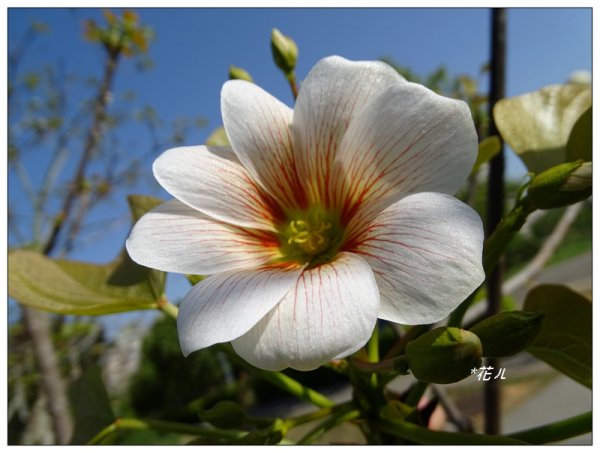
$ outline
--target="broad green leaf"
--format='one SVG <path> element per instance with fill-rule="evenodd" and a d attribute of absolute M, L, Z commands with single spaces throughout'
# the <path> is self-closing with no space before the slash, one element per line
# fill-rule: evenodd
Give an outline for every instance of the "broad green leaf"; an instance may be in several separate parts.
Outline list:
<path fill-rule="evenodd" d="M 206 141 L 206 146 L 229 146 L 230 143 L 225 130 L 224 127 L 219 127 L 210 134 Z"/>
<path fill-rule="evenodd" d="M 502 150 L 501 143 L 499 137 L 494 135 L 485 139 L 479 144 L 477 157 L 472 169 L 471 174 L 472 175 L 476 174 L 479 170 L 482 165 L 490 160 Z"/>
<path fill-rule="evenodd" d="M 98 315 L 135 310 L 157 308 L 156 292 L 147 276 L 151 270 L 132 263 L 127 256 L 122 255 L 115 261 L 102 265 L 66 260 L 54 260 L 34 251 L 26 250 L 17 250 L 10 253 L 8 259 L 8 294 L 22 304 L 57 313 L 79 315 Z M 123 266 L 129 267 L 133 271 L 123 272 Z"/>
<path fill-rule="evenodd" d="M 9 254 L 9 295 L 22 304 L 57 313 L 79 315 L 98 315 L 144 309 L 157 309 L 157 301 L 163 296 L 165 281 L 165 273 L 139 265 L 131 260 L 124 249 L 116 260 L 106 264 L 95 264 L 63 259 L 51 259 L 35 251 L 20 249 Z M 134 222 L 148 211 L 163 202 L 159 199 L 143 196 L 129 196 L 128 200 Z"/>
<path fill-rule="evenodd" d="M 115 421 L 115 417 L 111 408 L 108 395 L 100 374 L 100 368 L 96 366 L 92 366 L 84 371 L 81 377 L 70 386 L 69 391 L 69 395 L 73 409 L 75 425 L 73 435 L 70 442 L 73 445 L 78 445 L 85 444 L 103 429 Z"/>
<path fill-rule="evenodd" d="M 138 220 L 147 212 L 161 204 L 165 201 L 161 199 L 153 197 L 142 195 L 131 195 L 127 197 L 130 210 L 132 217 L 132 221 L 135 222 Z"/>
<path fill-rule="evenodd" d="M 569 136 L 566 148 L 567 160 L 570 161 L 574 161 L 581 159 L 587 162 L 592 161 L 592 107 L 589 107 L 579 118 L 574 125 Z"/>
<path fill-rule="evenodd" d="M 524 311 L 539 311 L 545 314 L 541 329 L 527 350 L 532 354 L 573 379 L 590 388 L 592 384 L 592 305 L 589 299 L 565 286 L 557 285 L 540 285 L 529 292 L 524 303 Z"/>
<path fill-rule="evenodd" d="M 573 126 L 585 110 L 591 106 L 591 89 L 588 85 L 572 84 L 552 85 L 537 91 L 499 101 L 494 108 L 494 120 L 503 138 L 520 157 L 531 172 L 538 173 L 548 168 L 567 161 L 566 145 Z"/>

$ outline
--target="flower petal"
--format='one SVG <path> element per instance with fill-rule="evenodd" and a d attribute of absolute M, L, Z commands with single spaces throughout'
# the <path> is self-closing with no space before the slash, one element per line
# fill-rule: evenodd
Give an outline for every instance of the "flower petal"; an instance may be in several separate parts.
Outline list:
<path fill-rule="evenodd" d="M 275 257 L 277 246 L 275 238 L 270 239 L 268 233 L 242 229 L 219 222 L 192 208 L 176 200 L 170 200 L 160 205 L 144 215 L 134 226 L 126 243 L 127 250 L 133 260 L 145 266 L 169 272 L 187 273 L 204 275 L 237 269 L 252 268 L 263 265 Z"/>
<path fill-rule="evenodd" d="M 287 367 L 303 370 L 311 370 L 332 359 L 349 355 L 364 345 L 369 339 L 375 324 L 379 307 L 379 293 L 371 268 L 360 256 L 349 253 L 340 253 L 334 261 L 303 272 L 296 285 L 283 300 L 247 333 L 232 342 L 235 351 L 252 365 L 269 370 L 280 370 Z"/>
<path fill-rule="evenodd" d="M 251 175 L 272 196 L 277 199 L 285 206 L 294 206 L 302 202 L 302 191 L 297 178 L 293 157 L 291 132 L 289 128 L 293 114 L 290 108 L 253 83 L 241 80 L 233 80 L 225 83 L 221 93 L 221 109 L 224 125 L 231 144 L 239 159 Z"/>
<path fill-rule="evenodd" d="M 286 268 L 282 267 L 257 269 L 227 272 L 210 276 L 197 284 L 185 297 L 180 306 L 177 323 L 180 345 L 185 356 L 195 351 L 217 343 L 230 341 L 246 333 L 286 295 L 295 284 L 302 271 L 303 266 L 291 266 Z"/>
<path fill-rule="evenodd" d="M 170 149 L 159 156 L 153 164 L 154 176 L 165 190 L 184 203 L 216 219 L 244 227 L 274 230 L 274 211 L 273 204 L 257 186 L 244 168 L 239 162 L 232 150 L 226 147 L 216 148 L 201 146 L 189 146 Z"/>
<path fill-rule="evenodd" d="M 477 152 L 477 137 L 470 111 L 466 103 L 441 96 L 422 86 L 410 82 L 392 87 L 364 108 L 351 122 L 341 144 L 338 157 L 347 185 L 348 199 L 345 212 L 356 210 L 358 206 L 371 204 L 377 200 L 388 199 L 391 203 L 407 193 L 430 191 L 454 194 L 465 181 L 475 160 Z"/>
<path fill-rule="evenodd" d="M 337 56 L 321 59 L 309 73 L 303 82 L 295 105 L 292 127 L 294 134 L 296 161 L 300 178 L 308 187 L 310 200 L 314 202 L 320 201 L 328 205 L 329 199 L 335 196 L 327 186 L 332 177 L 334 163 L 339 144 L 351 120 L 368 102 L 391 86 L 406 83 L 402 77 L 391 67 L 381 62 L 352 62 Z"/>
<path fill-rule="evenodd" d="M 381 294 L 381 305 L 380 318 L 403 324 L 416 325 L 436 322 L 444 318 L 484 281 L 482 262 L 483 229 L 481 220 L 475 211 L 452 196 L 435 193 L 420 193 L 408 196 L 390 206 L 379 215 L 367 230 L 350 245 L 350 250 L 362 255 L 373 268 Z"/>

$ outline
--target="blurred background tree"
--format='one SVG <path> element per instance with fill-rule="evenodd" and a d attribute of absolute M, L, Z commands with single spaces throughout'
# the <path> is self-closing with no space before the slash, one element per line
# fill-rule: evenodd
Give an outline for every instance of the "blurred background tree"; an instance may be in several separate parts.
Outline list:
<path fill-rule="evenodd" d="M 167 125 L 149 105 L 135 106 L 135 92 L 117 93 L 113 87 L 120 65 L 132 63 L 142 72 L 153 66 L 148 51 L 154 36 L 152 29 L 141 23 L 136 13 L 127 10 L 120 16 L 105 10 L 103 25 L 90 20 L 84 22 L 83 38 L 101 49 L 102 73 L 99 78 L 92 74 L 82 74 L 62 61 L 40 61 L 37 69 L 22 71 L 22 63 L 30 51 L 52 31 L 43 22 L 34 22 L 9 50 L 8 65 L 8 173 L 10 188 L 8 209 L 9 247 L 25 247 L 55 256 L 66 256 L 118 225 L 130 221 L 126 206 L 114 209 L 121 201 L 123 190 L 131 190 L 139 180 L 149 180 L 149 167 L 142 165 L 167 147 L 182 143 L 193 130 L 206 124 L 202 118 L 181 118 Z M 71 438 L 73 426 L 66 394 L 67 385 L 78 378 L 86 364 L 98 362 L 102 347 L 102 330 L 92 319 L 68 320 L 63 317 L 52 317 L 29 307 L 21 307 L 19 320 L 13 313 L 9 339 L 10 373 L 9 380 L 9 443 L 67 443 Z M 147 144 L 132 151 L 130 143 L 123 143 L 122 127 L 135 121 L 145 126 L 148 135 Z M 90 215 L 106 204 L 112 206 L 113 217 L 86 222 Z M 32 172 L 34 160 L 43 173 Z M 11 304 L 11 313 L 17 308 Z"/>

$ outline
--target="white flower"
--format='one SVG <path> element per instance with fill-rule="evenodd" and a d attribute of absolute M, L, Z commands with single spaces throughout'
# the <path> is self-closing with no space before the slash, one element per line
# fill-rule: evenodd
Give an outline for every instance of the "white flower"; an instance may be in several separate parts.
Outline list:
<path fill-rule="evenodd" d="M 390 67 L 380 62 L 351 62 L 339 57 L 322 59 L 304 79 L 294 111 L 252 83 L 238 80 L 226 82 L 221 93 L 222 116 L 232 148 L 185 147 L 168 150 L 154 162 L 154 176 L 174 198 L 140 218 L 126 243 L 130 255 L 138 263 L 165 271 L 210 275 L 191 289 L 181 304 L 178 320 L 180 342 L 184 355 L 219 342 L 231 342 L 238 354 L 257 367 L 276 371 L 290 366 L 304 371 L 355 352 L 368 341 L 378 317 L 401 324 L 424 324 L 442 320 L 484 280 L 481 258 L 483 237 L 481 220 L 472 209 L 451 196 L 464 182 L 476 157 L 477 137 L 467 104 L 438 95 L 420 85 L 407 82 Z"/>

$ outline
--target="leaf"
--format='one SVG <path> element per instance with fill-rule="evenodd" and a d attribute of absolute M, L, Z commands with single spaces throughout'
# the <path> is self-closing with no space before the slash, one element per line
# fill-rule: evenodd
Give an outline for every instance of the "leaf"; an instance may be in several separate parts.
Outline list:
<path fill-rule="evenodd" d="M 95 264 L 62 259 L 51 259 L 35 251 L 20 249 L 10 253 L 8 258 L 9 268 L 8 282 L 9 286 L 9 295 L 22 304 L 61 314 L 86 315 L 98 315 L 145 309 L 154 309 L 158 308 L 157 301 L 163 296 L 166 273 L 141 266 L 132 261 L 124 249 L 113 262 L 105 264 Z M 143 196 L 130 196 L 128 199 L 133 220 L 137 220 L 147 211 L 162 203 L 160 199 Z"/>
<path fill-rule="evenodd" d="M 230 143 L 225 130 L 223 127 L 219 127 L 210 134 L 206 141 L 206 146 L 229 146 Z"/>
<path fill-rule="evenodd" d="M 161 204 L 165 201 L 161 199 L 153 197 L 142 195 L 129 195 L 127 199 L 131 213 L 133 222 L 135 222 L 138 220 L 147 212 Z"/>
<path fill-rule="evenodd" d="M 471 171 L 471 176 L 477 173 L 482 165 L 490 160 L 500 152 L 502 148 L 501 143 L 499 137 L 494 135 L 495 136 L 488 137 L 479 143 L 478 154 L 475 162 Z"/>
<path fill-rule="evenodd" d="M 10 253 L 8 259 L 8 294 L 22 304 L 57 313 L 79 315 L 98 315 L 135 310 L 157 308 L 155 290 L 142 272 L 148 273 L 152 271 L 132 263 L 140 273 L 136 276 L 134 272 L 131 277 L 137 277 L 137 282 L 133 279 L 127 282 L 111 282 L 111 279 L 128 258 L 123 255 L 111 263 L 100 265 L 68 260 L 53 260 L 37 252 L 28 250 L 17 250 Z"/>
<path fill-rule="evenodd" d="M 538 173 L 548 168 L 567 161 L 566 146 L 573 126 L 585 110 L 591 106 L 591 88 L 585 85 L 573 84 L 552 85 L 537 91 L 499 101 L 494 107 L 494 120 L 503 138 L 519 156 L 531 172 Z"/>
<path fill-rule="evenodd" d="M 540 285 L 529 292 L 524 303 L 524 311 L 542 311 L 545 315 L 541 330 L 527 350 L 527 351 L 578 382 L 590 388 L 592 384 L 592 305 L 589 299 L 565 286 L 559 285 Z"/>
<path fill-rule="evenodd" d="M 107 392 L 101 377 L 99 366 L 92 366 L 84 371 L 81 377 L 70 386 L 69 391 L 69 395 L 73 409 L 75 425 L 73 435 L 69 444 L 76 445 L 85 444 L 103 429 L 115 421 L 115 417 L 111 407 Z"/>
<path fill-rule="evenodd" d="M 566 147 L 567 161 L 574 161 L 581 159 L 587 162 L 592 161 L 592 107 L 590 106 L 579 118 L 574 125 L 569 136 Z"/>

